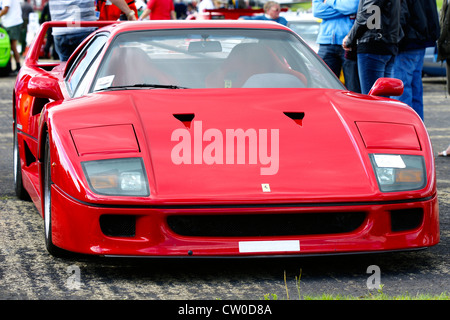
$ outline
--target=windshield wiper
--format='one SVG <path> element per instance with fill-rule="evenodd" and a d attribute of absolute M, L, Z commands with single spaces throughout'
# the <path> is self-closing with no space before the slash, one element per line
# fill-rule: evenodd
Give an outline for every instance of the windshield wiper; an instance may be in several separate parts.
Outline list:
<path fill-rule="evenodd" d="M 117 86 L 113 86 L 102 88 L 95 91 L 119 90 L 125 90 L 132 89 L 147 88 L 156 89 L 160 88 L 167 89 L 188 89 L 187 87 L 183 87 L 175 85 L 154 84 L 149 84 L 144 83 L 140 84 L 126 85 Z"/>

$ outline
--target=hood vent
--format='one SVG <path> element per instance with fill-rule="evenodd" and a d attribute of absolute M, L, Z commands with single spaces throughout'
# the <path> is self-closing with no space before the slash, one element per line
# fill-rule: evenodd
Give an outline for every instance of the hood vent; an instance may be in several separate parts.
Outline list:
<path fill-rule="evenodd" d="M 180 121 L 189 129 L 192 121 L 194 119 L 195 115 L 196 114 L 190 113 L 186 114 L 173 114 L 173 115 L 176 119 Z"/>
<path fill-rule="evenodd" d="M 284 112 L 285 115 L 295 121 L 298 125 L 302 126 L 302 121 L 305 115 L 305 113 L 303 112 Z"/>

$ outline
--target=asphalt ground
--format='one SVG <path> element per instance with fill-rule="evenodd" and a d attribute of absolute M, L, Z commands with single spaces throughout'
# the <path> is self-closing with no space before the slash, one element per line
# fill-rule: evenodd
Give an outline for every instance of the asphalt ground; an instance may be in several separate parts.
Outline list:
<path fill-rule="evenodd" d="M 11 101 L 14 78 L 0 78 L 0 300 L 205 300 L 263 300 L 265 296 L 287 300 L 295 300 L 310 295 L 322 294 L 364 296 L 377 293 L 376 289 L 369 289 L 367 284 L 374 272 L 368 271 L 369 266 L 377 266 L 384 293 L 388 295 L 406 295 L 450 293 L 450 158 L 436 157 L 440 212 L 441 241 L 437 246 L 424 250 L 411 252 L 325 257 L 253 259 L 115 259 L 80 257 L 65 259 L 55 258 L 49 255 L 44 247 L 43 222 L 32 203 L 18 200 L 14 195 L 12 160 L 12 110 Z M 436 154 L 450 143 L 450 98 L 446 95 L 443 79 L 424 79 L 425 89 L 425 123 L 429 131 Z"/>

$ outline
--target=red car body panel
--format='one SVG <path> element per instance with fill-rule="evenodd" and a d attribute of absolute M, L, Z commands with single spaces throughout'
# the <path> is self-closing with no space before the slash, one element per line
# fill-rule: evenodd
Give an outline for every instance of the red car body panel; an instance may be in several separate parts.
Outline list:
<path fill-rule="evenodd" d="M 267 89 L 224 89 L 110 91 L 91 93 L 79 98 L 70 98 L 64 83 L 66 63 L 41 64 L 36 57 L 38 41 L 31 49 L 17 80 L 14 93 L 14 125 L 18 132 L 19 150 L 23 184 L 39 211 L 43 215 L 43 165 L 45 137 L 48 132 L 52 162 L 52 236 L 54 245 L 67 250 L 86 254 L 136 256 L 233 256 L 293 254 L 297 255 L 366 252 L 423 248 L 439 243 L 439 217 L 434 162 L 431 144 L 424 125 L 411 108 L 396 101 L 375 96 L 355 94 L 344 90 L 324 89 L 278 89 L 271 92 L 268 100 Z M 92 192 L 83 172 L 82 162 L 103 159 L 120 158 L 142 157 L 149 183 L 150 195 L 137 197 L 102 195 Z M 302 234 L 255 235 L 250 231 L 239 235 L 225 231 L 216 235 L 201 231 L 192 235 L 183 229 L 183 217 L 206 218 L 198 224 L 218 227 L 223 223 L 252 224 L 245 219 L 283 223 L 281 218 L 318 216 L 334 219 L 347 214 L 359 216 L 360 221 L 353 227 L 339 231 L 306 231 Z M 424 156 L 427 184 L 419 190 L 396 192 L 380 192 L 369 156 L 374 153 L 399 154 Z M 268 150 L 246 148 L 246 157 L 240 162 L 237 154 L 230 154 L 226 144 L 227 133 L 229 129 L 242 130 L 258 141 L 269 141 Z M 135 30 L 193 27 L 238 28 L 239 24 L 229 22 L 184 24 L 148 23 L 114 24 L 106 27 L 112 34 Z M 102 230 L 100 219 L 104 216 L 133 217 L 135 229 L 133 236 L 110 236 Z M 180 139 L 173 136 L 174 132 L 190 137 L 190 164 L 175 164 L 173 158 Z M 423 216 L 413 228 L 393 230 L 393 216 L 419 211 Z M 212 142 L 204 135 L 212 132 L 225 139 L 215 148 L 223 153 L 214 155 L 215 164 L 205 157 Z M 271 157 L 271 143 L 279 142 L 279 161 Z M 175 116 L 182 114 L 194 115 L 191 121 L 181 121 Z M 288 113 L 302 113 L 302 119 L 294 121 Z M 262 28 L 262 23 L 247 23 L 246 28 Z M 281 29 L 285 27 L 269 24 L 266 28 Z M 287 245 L 286 250 L 276 248 L 278 244 Z M 45 27 L 37 39 L 45 34 Z"/>

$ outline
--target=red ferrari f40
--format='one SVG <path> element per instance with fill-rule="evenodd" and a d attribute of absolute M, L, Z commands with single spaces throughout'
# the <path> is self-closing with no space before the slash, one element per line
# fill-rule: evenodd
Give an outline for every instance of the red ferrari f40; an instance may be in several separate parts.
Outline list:
<path fill-rule="evenodd" d="M 425 248 L 439 243 L 439 216 L 433 153 L 426 127 L 411 107 L 386 97 L 402 94 L 403 86 L 400 80 L 380 78 L 367 96 L 350 92 L 295 32 L 279 24 L 259 21 L 202 21 L 104 22 L 80 22 L 79 27 L 98 27 L 76 50 L 66 62 L 43 60 L 38 57 L 48 27 L 66 27 L 65 22 L 49 22 L 43 25 L 28 53 L 17 79 L 13 94 L 14 164 L 15 189 L 19 198 L 31 198 L 45 222 L 45 245 L 51 254 L 57 255 L 69 252 L 105 256 L 199 256 L 233 257 L 364 253 Z"/>

